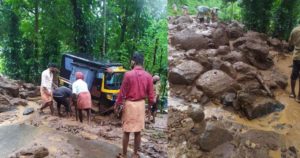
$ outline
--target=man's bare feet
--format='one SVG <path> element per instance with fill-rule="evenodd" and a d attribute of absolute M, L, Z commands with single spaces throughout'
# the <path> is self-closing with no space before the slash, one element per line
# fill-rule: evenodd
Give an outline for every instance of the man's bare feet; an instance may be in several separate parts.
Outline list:
<path fill-rule="evenodd" d="M 292 93 L 288 96 L 291 98 L 295 98 L 297 96 L 293 93 Z M 298 96 L 298 98 L 299 98 L 299 97 Z"/>
<path fill-rule="evenodd" d="M 118 158 L 127 158 L 127 155 L 124 155 L 120 153 L 115 157 Z"/>
<path fill-rule="evenodd" d="M 296 99 L 296 102 L 300 103 L 300 97 L 299 95 Z"/>

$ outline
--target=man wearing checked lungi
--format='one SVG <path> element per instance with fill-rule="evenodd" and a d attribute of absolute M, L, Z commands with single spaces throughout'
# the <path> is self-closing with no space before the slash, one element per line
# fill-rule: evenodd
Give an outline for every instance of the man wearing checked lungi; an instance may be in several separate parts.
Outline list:
<path fill-rule="evenodd" d="M 144 56 L 136 51 L 133 55 L 131 62 L 131 66 L 132 70 L 125 73 L 124 77 L 117 100 L 115 105 L 115 109 L 117 109 L 117 106 L 123 105 L 124 106 L 122 114 L 122 118 L 123 140 L 123 154 L 121 154 L 117 157 L 126 158 L 127 156 L 127 150 L 129 139 L 130 133 L 134 133 L 134 152 L 132 157 L 135 158 L 139 157 L 137 152 L 140 147 L 141 139 L 141 132 L 144 128 L 145 124 L 145 100 L 148 99 L 148 112 L 152 111 L 151 110 L 151 105 L 153 105 L 155 101 L 155 98 L 153 86 L 153 80 L 151 75 L 143 69 Z"/>
<path fill-rule="evenodd" d="M 89 91 L 87 83 L 84 80 L 84 74 L 81 72 L 77 72 L 75 73 L 76 81 L 72 84 L 73 102 L 75 106 L 76 121 L 77 119 L 77 110 L 79 114 L 79 119 L 82 124 L 83 120 L 83 117 L 82 110 L 85 110 L 87 113 L 88 120 L 88 124 L 90 124 L 91 118 L 91 110 L 92 104 L 91 95 Z"/>

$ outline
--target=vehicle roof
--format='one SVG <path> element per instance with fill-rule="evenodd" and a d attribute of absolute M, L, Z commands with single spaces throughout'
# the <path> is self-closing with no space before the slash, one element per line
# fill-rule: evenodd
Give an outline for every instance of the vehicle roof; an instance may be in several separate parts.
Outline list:
<path fill-rule="evenodd" d="M 77 60 L 74 62 L 77 62 L 87 64 L 90 66 L 98 67 L 102 67 L 106 68 L 107 67 L 118 66 L 122 66 L 122 64 L 120 63 L 112 63 L 105 61 L 107 62 L 102 61 L 104 62 L 92 60 L 85 58 L 70 54 L 63 54 L 63 58 L 68 57 L 75 59 Z"/>

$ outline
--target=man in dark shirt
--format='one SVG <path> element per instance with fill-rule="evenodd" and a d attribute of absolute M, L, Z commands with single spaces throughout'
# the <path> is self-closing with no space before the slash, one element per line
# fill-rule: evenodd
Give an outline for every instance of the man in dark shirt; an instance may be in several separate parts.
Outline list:
<path fill-rule="evenodd" d="M 135 53 L 134 54 L 131 61 L 132 70 L 125 73 L 124 77 L 116 103 L 115 107 L 122 105 L 124 106 L 122 114 L 122 128 L 124 133 L 123 136 L 123 154 L 118 157 L 127 157 L 127 150 L 129 139 L 130 133 L 134 133 L 134 149 L 133 158 L 139 157 L 137 152 L 140 146 L 141 140 L 141 132 L 144 128 L 145 122 L 145 99 L 148 99 L 148 111 L 150 111 L 151 105 L 153 105 L 155 101 L 154 94 L 153 80 L 151 75 L 142 68 L 144 60 L 143 54 Z"/>
<path fill-rule="evenodd" d="M 53 95 L 54 100 L 57 102 L 58 115 L 61 116 L 61 112 L 60 110 L 61 104 L 63 104 L 65 108 L 65 110 L 67 114 L 67 116 L 70 116 L 70 113 L 71 109 L 70 104 L 72 93 L 71 89 L 68 88 L 64 86 L 62 86 L 54 90 Z"/>

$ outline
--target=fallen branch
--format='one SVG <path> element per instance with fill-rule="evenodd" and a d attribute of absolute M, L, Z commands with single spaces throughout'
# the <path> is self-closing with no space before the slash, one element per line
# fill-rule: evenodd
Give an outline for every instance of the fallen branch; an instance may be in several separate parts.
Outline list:
<path fill-rule="evenodd" d="M 260 73 L 258 71 L 258 74 L 257 72 L 255 76 L 258 81 L 263 87 L 267 92 L 269 96 L 273 98 L 274 96 L 274 95 L 266 84 L 265 84 L 263 79 Z"/>

